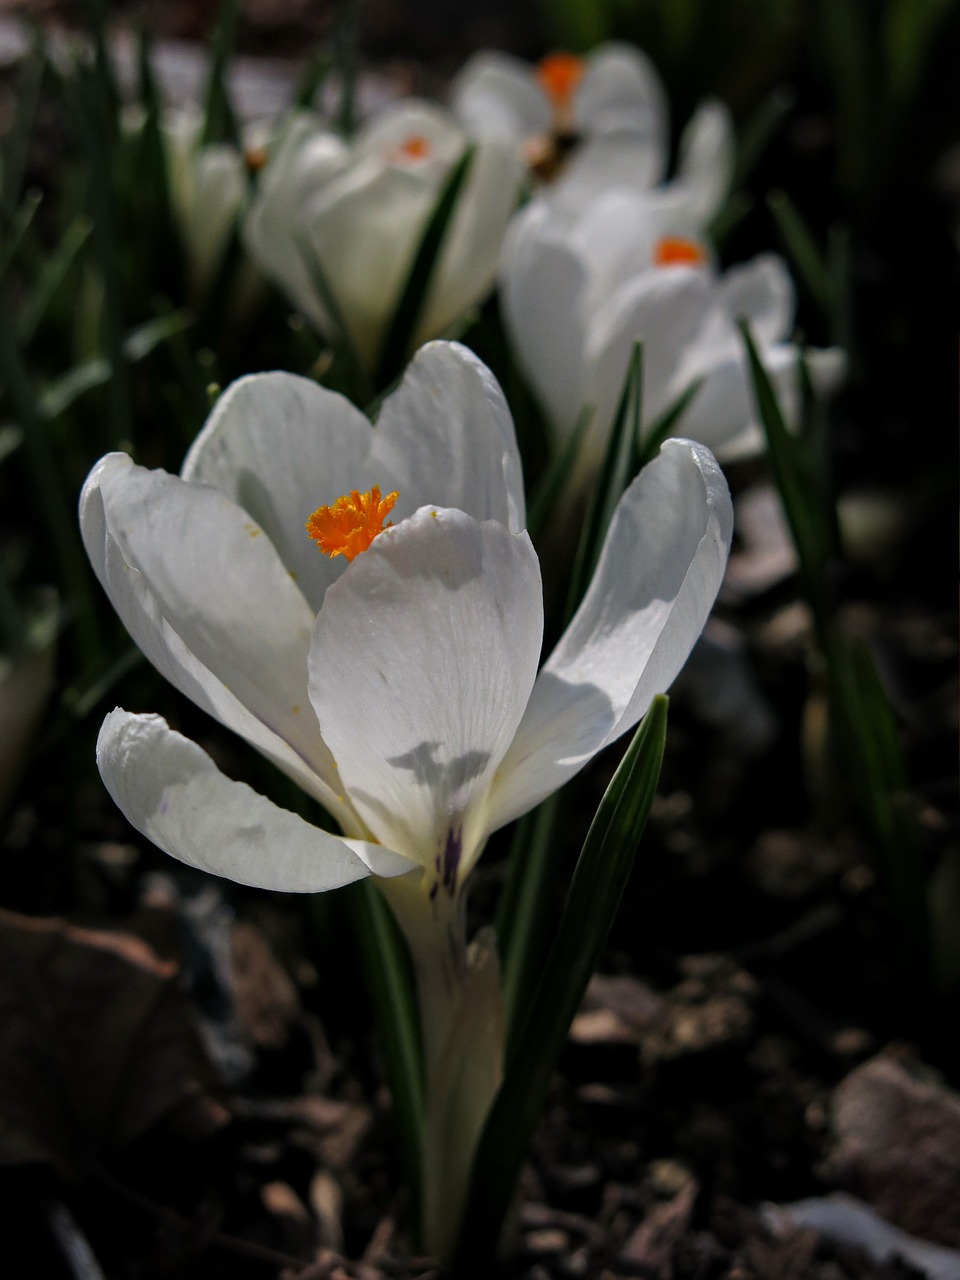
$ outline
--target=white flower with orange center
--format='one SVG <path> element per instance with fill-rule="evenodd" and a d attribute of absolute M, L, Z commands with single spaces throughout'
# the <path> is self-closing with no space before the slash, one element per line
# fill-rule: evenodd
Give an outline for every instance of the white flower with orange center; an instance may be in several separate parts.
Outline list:
<path fill-rule="evenodd" d="M 584 57 L 562 52 L 551 53 L 533 66 L 503 52 L 483 51 L 471 57 L 454 80 L 450 97 L 453 111 L 475 137 L 511 142 L 525 159 L 540 190 L 568 206 L 588 204 L 600 191 L 615 189 L 648 190 L 664 182 L 669 160 L 669 108 L 663 85 L 653 63 L 638 49 L 623 42 L 606 42 Z M 705 222 L 725 199 L 733 172 L 733 129 L 728 109 L 715 99 L 702 103 L 686 126 L 681 140 L 676 177 L 668 186 L 694 204 Z"/>
<path fill-rule="evenodd" d="M 514 219 L 504 248 L 500 276 L 501 310 L 515 353 L 559 440 L 566 438 L 586 405 L 593 411 L 585 449 L 594 464 L 602 452 L 635 341 L 643 342 L 643 421 L 650 427 L 694 381 L 702 380 L 699 391 L 677 424 L 677 433 L 705 442 L 722 460 L 762 451 L 765 439 L 756 417 L 737 319 L 749 321 L 763 361 L 779 392 L 788 419 L 797 420 L 801 399 L 797 349 L 789 340 L 793 324 L 795 291 L 782 259 L 766 253 L 721 275 L 716 272 L 699 218 L 686 200 L 664 190 L 646 193 L 608 191 L 579 211 L 540 198 L 530 202 Z M 843 353 L 833 350 L 807 352 L 814 383 L 824 392 L 834 389 L 843 373 Z"/>
<path fill-rule="evenodd" d="M 251 256 L 313 324 L 328 336 L 335 336 L 337 323 L 317 282 L 315 264 L 319 265 L 349 338 L 362 362 L 370 369 L 376 368 L 389 323 L 426 227 L 453 168 L 462 157 L 470 139 L 441 107 L 410 99 L 381 112 L 348 144 L 308 113 L 298 113 L 288 124 L 283 139 L 261 174 L 256 197 L 244 223 L 244 239 Z M 493 141 L 478 144 L 436 262 L 412 344 L 440 335 L 492 289 L 502 236 L 517 202 L 522 174 L 520 163 L 509 146 Z"/>
<path fill-rule="evenodd" d="M 180 478 L 137 466 L 124 454 L 108 454 L 91 472 L 81 497 L 81 528 L 91 562 L 126 626 L 153 664 L 190 698 L 272 760 L 338 819 L 346 841 L 313 827 L 221 775 L 206 755 L 154 718 L 112 712 L 100 737 L 99 760 L 106 783 L 134 825 L 176 857 L 242 882 L 289 890 L 319 890 L 369 874 L 391 875 L 418 868 L 450 896 L 460 888 L 490 832 L 527 810 L 573 775 L 601 747 L 629 729 L 684 663 L 719 585 L 730 530 L 727 488 L 709 453 L 690 442 L 673 444 L 628 490 L 614 519 L 594 582 L 567 632 L 538 675 L 542 625 L 538 561 L 526 534 L 520 465 L 508 408 L 492 375 L 465 347 L 437 342 L 423 348 L 382 410 L 376 427 L 340 396 L 292 374 L 260 374 L 241 379 L 225 392 L 188 454 Z"/>
<path fill-rule="evenodd" d="M 420 350 L 374 426 L 342 397 L 302 378 L 277 372 L 243 378 L 224 393 L 176 476 L 138 467 L 125 454 L 108 454 L 90 473 L 80 500 L 81 530 L 94 570 L 129 631 L 151 662 L 190 699 L 261 752 L 330 812 L 344 834 L 330 834 L 224 775 L 206 752 L 153 715 L 111 711 L 100 730 L 96 758 L 107 789 L 130 822 L 162 850 L 195 867 L 261 888 L 313 893 L 375 875 L 409 943 L 417 979 L 428 1079 L 424 1201 L 427 1247 L 445 1252 L 462 1208 L 474 1146 L 500 1077 L 503 1044 L 496 954 L 488 937 L 466 949 L 463 887 L 490 833 L 532 808 L 635 723 L 679 671 L 704 624 L 722 578 L 730 542 L 731 510 L 727 486 L 708 449 L 673 440 L 628 488 L 614 514 L 592 584 L 564 635 L 542 667 L 543 612 L 539 561 L 524 527 L 522 476 L 512 422 L 499 386 L 466 348 L 437 341 Z M 461 1072 L 469 1069 L 472 1087 L 458 1092 Z"/>

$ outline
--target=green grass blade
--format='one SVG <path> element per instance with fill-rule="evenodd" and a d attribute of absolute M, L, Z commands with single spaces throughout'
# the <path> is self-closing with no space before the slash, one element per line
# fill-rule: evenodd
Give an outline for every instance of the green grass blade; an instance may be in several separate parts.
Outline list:
<path fill-rule="evenodd" d="M 656 789 L 666 736 L 667 698 L 658 695 L 636 733 L 599 806 L 580 855 L 539 987 L 507 1063 L 503 1084 L 489 1116 L 478 1150 L 459 1250 L 452 1273 L 458 1276 L 490 1275 L 489 1266 L 513 1192 L 516 1178 L 541 1112 L 551 1076 L 590 977 L 600 957 L 626 885 Z"/>
<path fill-rule="evenodd" d="M 210 64 L 204 103 L 204 120 L 201 138 L 201 145 L 227 141 L 242 147 L 240 132 L 232 106 L 227 83 L 227 70 L 235 48 L 241 5 L 241 0 L 221 0 L 210 53 Z"/>
<path fill-rule="evenodd" d="M 45 65 L 45 53 L 38 41 L 23 62 L 15 91 L 17 107 L 15 118 L 4 140 L 0 170 L 2 181 L 0 188 L 0 226 L 4 227 L 13 220 L 21 200 L 30 139 L 36 116 Z"/>
<path fill-rule="evenodd" d="M 540 479 L 528 505 L 527 518 L 527 529 L 535 543 L 562 494 L 569 484 L 593 411 L 592 406 L 584 406 L 569 437 L 564 443 L 562 450 L 555 456 Z"/>
<path fill-rule="evenodd" d="M 340 363 L 351 391 L 351 399 L 358 405 L 367 406 L 374 400 L 374 390 L 368 373 L 356 350 L 335 294 L 326 276 L 319 258 L 306 238 L 302 236 L 297 241 L 300 252 L 314 288 L 330 321 L 331 330 L 322 335 Z"/>
<path fill-rule="evenodd" d="M 592 577 L 614 509 L 636 471 L 642 404 L 642 343 L 635 343 L 628 366 L 600 472 L 591 495 L 572 570 L 565 614 L 567 620 L 574 614 Z"/>
<path fill-rule="evenodd" d="M 100 650 L 100 628 L 87 562 L 82 550 L 76 519 L 74 502 L 63 491 L 60 470 L 11 326 L 0 323 L 0 376 L 5 384 L 24 435 L 24 451 L 43 527 L 58 565 L 65 596 L 71 600 L 75 609 L 77 646 L 82 661 L 91 661 Z"/>
<path fill-rule="evenodd" d="M 314 109 L 317 96 L 322 92 L 334 64 L 334 59 L 329 49 L 322 47 L 313 51 L 302 72 L 295 88 L 291 104 L 294 108 L 307 109 Z"/>
<path fill-rule="evenodd" d="M 91 233 L 93 225 L 85 215 L 77 215 L 67 228 L 53 253 L 43 261 L 39 276 L 22 306 L 17 319 L 17 335 L 21 347 L 26 347 L 35 335 L 48 310 Z"/>
<path fill-rule="evenodd" d="M 838 306 L 833 279 L 827 264 L 799 211 L 785 191 L 772 192 L 766 199 L 787 252 L 805 288 L 825 318 L 830 332 L 835 332 Z"/>
<path fill-rule="evenodd" d="M 378 1028 L 380 1045 L 388 1084 L 391 1090 L 406 1184 L 412 1198 L 411 1221 L 420 1222 L 418 1202 L 422 1166 L 421 1139 L 425 1117 L 424 1068 L 413 974 L 407 947 L 386 903 L 376 886 L 367 881 L 362 881 L 341 891 L 347 906 Z"/>
<path fill-rule="evenodd" d="M 0 247 L 0 286 L 2 286 L 7 273 L 17 256 L 42 200 L 40 193 L 27 193 L 20 205 L 14 213 L 9 231 L 4 237 L 5 242 Z"/>
<path fill-rule="evenodd" d="M 775 135 L 796 103 L 796 91 L 785 87 L 778 87 L 769 93 L 760 103 L 742 128 L 738 140 L 732 187 L 738 187 L 747 181 Z"/>
<path fill-rule="evenodd" d="M 449 175 L 424 230 L 384 339 L 378 368 L 377 385 L 382 388 L 399 376 L 405 366 L 444 241 L 473 162 L 474 148 L 469 145 Z"/>
<path fill-rule="evenodd" d="M 336 118 L 336 124 L 341 134 L 348 139 L 354 135 L 357 122 L 356 100 L 357 96 L 357 78 L 359 55 L 359 25 L 360 17 L 358 0 L 339 0 L 339 10 L 333 36 L 334 52 L 334 63 L 340 74 L 340 97 Z"/>
<path fill-rule="evenodd" d="M 739 325 L 746 348 L 758 415 L 766 437 L 770 462 L 797 551 L 806 591 L 822 639 L 828 627 L 828 608 L 824 592 L 830 537 L 823 516 L 813 498 L 806 467 L 800 453 L 800 442 L 789 432 L 769 377 L 761 361 L 747 324 L 740 320 Z"/>
<path fill-rule="evenodd" d="M 672 433 L 703 384 L 704 378 L 699 376 L 685 389 L 650 428 L 643 433 L 639 448 L 636 471 L 642 468 L 656 456 L 662 444 Z"/>
<path fill-rule="evenodd" d="M 509 854 L 507 879 L 499 900 L 496 924 L 496 934 L 500 953 L 507 1047 L 512 1045 L 524 1012 L 529 1005 L 547 951 L 551 929 L 559 904 L 554 890 L 558 882 L 558 864 L 562 850 L 561 832 L 567 808 L 563 793 L 556 793 L 518 822 Z"/>

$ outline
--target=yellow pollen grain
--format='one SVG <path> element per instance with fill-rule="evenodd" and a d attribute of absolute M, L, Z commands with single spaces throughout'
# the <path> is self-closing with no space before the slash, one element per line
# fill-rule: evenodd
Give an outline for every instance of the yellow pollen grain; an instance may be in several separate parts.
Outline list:
<path fill-rule="evenodd" d="M 654 264 L 658 266 L 679 265 L 700 265 L 706 262 L 707 256 L 702 246 L 694 240 L 677 236 L 667 236 L 660 239 L 655 246 L 653 256 Z"/>
<path fill-rule="evenodd" d="M 369 547 L 378 535 L 392 524 L 384 524 L 385 518 L 393 508 L 399 496 L 397 490 L 383 497 L 377 485 L 364 493 L 356 490 L 340 497 L 331 505 L 319 507 L 308 519 L 305 526 L 309 535 L 317 544 L 320 551 L 332 558 L 342 554 L 350 561 Z"/>

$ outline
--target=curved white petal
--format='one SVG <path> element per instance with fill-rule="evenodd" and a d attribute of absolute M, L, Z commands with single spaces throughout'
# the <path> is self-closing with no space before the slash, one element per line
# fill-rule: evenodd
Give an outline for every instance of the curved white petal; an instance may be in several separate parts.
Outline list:
<path fill-rule="evenodd" d="M 710 451 L 689 440 L 671 440 L 628 488 L 614 513 L 593 581 L 563 637 L 541 671 L 516 738 L 501 767 L 491 802 L 490 830 L 527 811 L 571 777 L 596 752 L 638 722 L 655 694 L 666 690 L 682 666 L 703 627 L 722 580 L 732 532 L 732 510 L 727 485 Z"/>
<path fill-rule="evenodd" d="M 792 279 L 782 258 L 773 253 L 764 253 L 741 265 L 735 266 L 724 273 L 717 286 L 720 299 L 733 320 L 745 319 L 749 322 L 754 340 L 760 348 L 783 340 L 788 337 L 793 326 L 795 307 L 795 293 Z"/>
<path fill-rule="evenodd" d="M 219 491 L 134 466 L 125 454 L 111 454 L 102 459 L 89 475 L 81 495 L 80 519 L 83 541 L 95 572 L 133 640 L 158 670 L 191 700 L 250 742 L 329 809 L 347 829 L 356 829 L 356 817 L 342 799 L 334 765 L 309 707 L 305 666 L 314 616 L 262 531 L 241 509 Z"/>
<path fill-rule="evenodd" d="M 414 346 L 443 334 L 470 308 L 483 301 L 494 285 L 501 248 L 508 223 L 517 205 L 524 170 L 514 148 L 508 143 L 488 140 L 476 142 L 469 171 L 444 237 L 433 271 L 423 309 L 414 338 Z"/>
<path fill-rule="evenodd" d="M 625 189 L 645 193 L 654 186 L 662 175 L 663 162 L 659 147 L 643 135 L 600 134 L 586 137 L 575 150 L 569 161 L 546 193 L 551 202 L 571 211 L 587 211 L 601 193 L 614 189 Z"/>
<path fill-rule="evenodd" d="M 667 162 L 669 120 L 667 100 L 660 77 L 651 61 L 641 51 L 626 43 L 610 42 L 597 47 L 588 59 L 586 72 L 574 96 L 574 116 L 583 134 L 633 133 L 645 136 L 660 155 L 660 164 L 655 180 L 662 178 Z"/>
<path fill-rule="evenodd" d="M 305 233 L 300 214 L 311 196 L 343 172 L 348 162 L 348 150 L 340 138 L 323 128 L 319 118 L 305 112 L 297 112 L 285 127 L 275 152 L 260 176 L 256 195 L 243 222 L 242 230 L 245 247 L 261 270 L 286 292 L 291 301 L 321 331 L 330 334 L 332 323 L 324 302 L 317 290 L 304 256 L 301 238 Z"/>
<path fill-rule="evenodd" d="M 342 396 L 303 377 L 280 371 L 243 377 L 226 389 L 185 457 L 181 473 L 184 480 L 213 485 L 245 510 L 264 530 L 315 613 L 319 608 L 327 587 L 341 572 L 345 562 L 322 555 L 305 531 L 305 521 L 318 506 L 331 504 L 353 488 L 367 489 L 365 463 L 373 434 L 368 418 Z M 390 472 L 370 483 L 379 483 L 384 494 L 395 487 Z"/>
<path fill-rule="evenodd" d="M 500 295 L 503 317 L 518 361 L 556 431 L 567 434 L 576 422 L 585 398 L 584 362 L 587 277 L 583 263 L 552 224 L 551 212 L 540 202 L 534 201 L 516 216 L 505 244 L 500 273 Z"/>
<path fill-rule="evenodd" d="M 504 140 L 519 144 L 532 135 L 547 133 L 551 126 L 551 109 L 546 97 L 526 63 L 510 55 L 492 51 L 481 51 L 470 58 L 452 82 L 449 99 L 451 108 L 469 131 L 478 138 Z"/>
<path fill-rule="evenodd" d="M 373 842 L 339 839 L 278 806 L 243 783 L 230 780 L 220 772 L 209 755 L 196 744 L 171 729 L 158 715 L 135 715 L 118 708 L 106 716 L 98 738 L 97 763 L 106 788 L 129 822 L 163 851 L 193 867 L 254 887 L 290 892 L 323 892 L 373 874 L 390 878 L 412 870 L 409 860 Z"/>
<path fill-rule="evenodd" d="M 371 438 L 368 478 L 386 492 L 385 483 L 400 493 L 394 516 L 396 521 L 427 504 L 456 508 L 480 520 L 495 520 L 516 532 L 525 526 L 522 470 L 512 418 L 500 386 L 485 365 L 463 345 L 438 340 L 422 347 L 406 370 L 398 389 L 386 399 Z"/>
<path fill-rule="evenodd" d="M 594 453 L 602 452 L 613 418 L 635 341 L 643 342 L 643 421 L 650 425 L 671 403 L 686 382 L 675 391 L 676 382 L 697 342 L 709 303 L 711 284 L 708 272 L 701 268 L 672 267 L 651 269 L 628 280 L 594 316 L 587 355 L 589 372 L 587 398 L 598 407 L 591 444 Z"/>
<path fill-rule="evenodd" d="M 680 139 L 676 185 L 682 189 L 702 226 L 706 225 L 719 210 L 729 193 L 733 178 L 735 155 L 734 129 L 731 112 L 719 99 L 711 99 L 700 104 L 687 124 Z"/>
<path fill-rule="evenodd" d="M 318 619 L 310 659 L 310 693 L 324 736 L 335 755 L 344 786 L 372 833 L 434 872 L 449 891 L 480 852 L 486 829 L 486 796 L 495 773 L 514 736 L 535 678 L 542 635 L 542 600 L 538 560 L 526 533 L 512 534 L 495 522 L 478 523 L 459 511 L 429 507 L 379 536 L 329 591 Z"/>

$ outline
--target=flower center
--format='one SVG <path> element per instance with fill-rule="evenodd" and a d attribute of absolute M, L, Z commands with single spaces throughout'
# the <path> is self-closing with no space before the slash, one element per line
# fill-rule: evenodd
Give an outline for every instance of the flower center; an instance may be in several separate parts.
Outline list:
<path fill-rule="evenodd" d="M 570 107 L 573 94 L 583 77 L 585 70 L 585 59 L 568 53 L 558 52 L 547 55 L 539 62 L 536 69 L 536 76 L 540 86 L 549 99 L 555 112 L 564 112 Z"/>
<path fill-rule="evenodd" d="M 411 164 L 428 158 L 432 153 L 432 146 L 428 138 L 422 135 L 415 134 L 408 137 L 391 149 L 386 157 L 389 162 L 399 164 Z"/>
<path fill-rule="evenodd" d="M 707 261 L 706 252 L 700 244 L 690 238 L 666 236 L 660 239 L 655 246 L 653 254 L 654 264 L 658 266 L 681 265 L 700 265 Z"/>
<path fill-rule="evenodd" d="M 369 547 L 377 536 L 392 524 L 383 525 L 384 519 L 394 507 L 399 495 L 395 490 L 382 499 L 379 487 L 375 485 L 371 490 L 362 493 L 356 490 L 340 497 L 331 505 L 319 507 L 308 519 L 305 526 L 309 535 L 317 544 L 320 551 L 331 557 L 344 554 L 349 562 Z"/>

